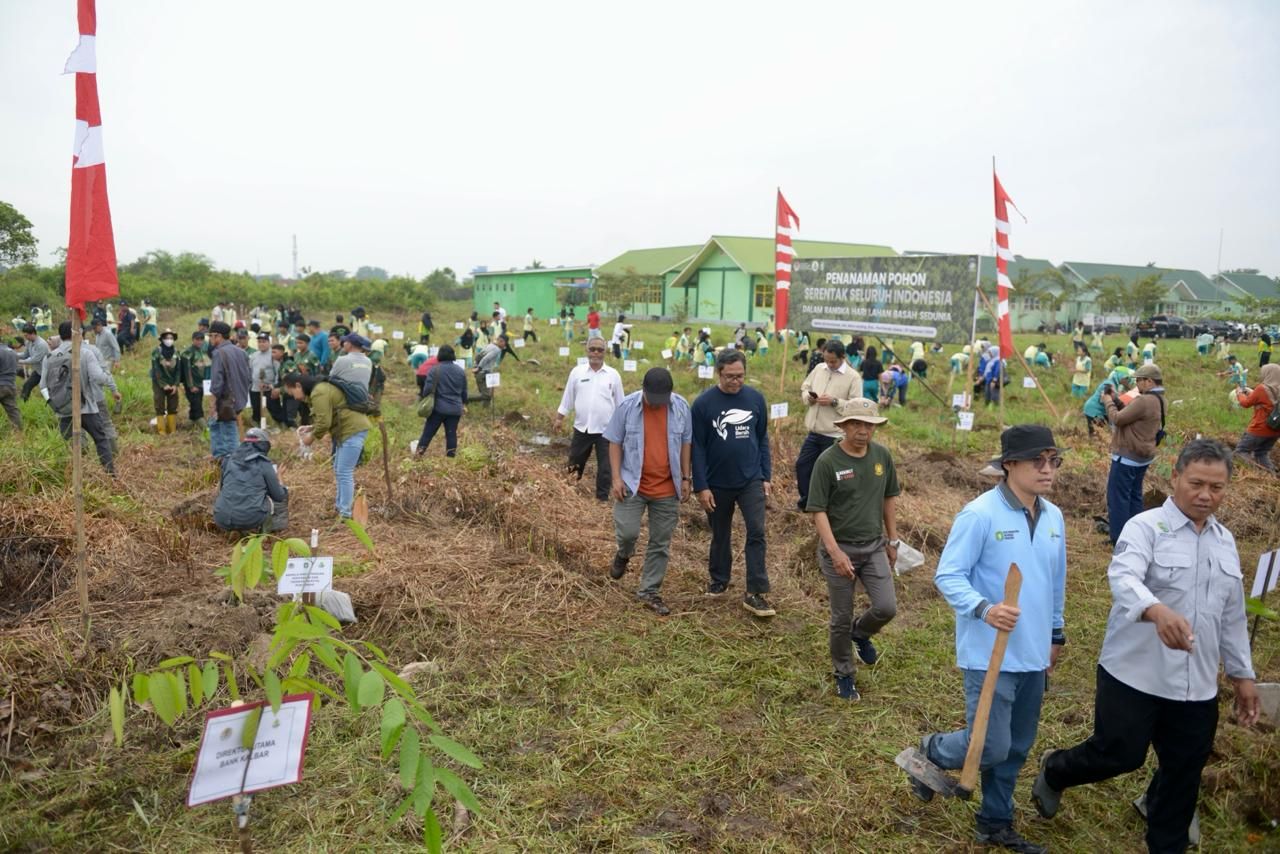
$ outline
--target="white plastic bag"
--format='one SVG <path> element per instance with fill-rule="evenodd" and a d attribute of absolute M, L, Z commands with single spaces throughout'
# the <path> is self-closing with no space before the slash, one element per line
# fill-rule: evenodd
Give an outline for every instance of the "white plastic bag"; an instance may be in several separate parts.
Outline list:
<path fill-rule="evenodd" d="M 894 571 L 896 576 L 924 565 L 925 555 L 905 542 L 900 542 L 897 552 L 897 556 L 894 566 Z"/>

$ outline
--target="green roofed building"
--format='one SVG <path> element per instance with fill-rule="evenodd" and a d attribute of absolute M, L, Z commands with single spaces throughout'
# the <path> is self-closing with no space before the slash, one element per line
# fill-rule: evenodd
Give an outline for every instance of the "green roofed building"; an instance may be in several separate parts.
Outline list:
<path fill-rule="evenodd" d="M 593 268 L 589 265 L 567 267 L 516 269 L 495 271 L 479 270 L 473 274 L 473 303 L 475 311 L 483 318 L 492 314 L 494 302 L 499 302 L 511 317 L 520 317 L 532 306 L 535 316 L 543 319 L 558 315 L 563 304 L 585 303 L 587 299 L 570 299 L 569 295 L 575 288 L 588 295 L 593 284 Z"/>
<path fill-rule="evenodd" d="M 1071 261 L 1062 263 L 1061 269 L 1073 286 L 1079 289 L 1083 300 L 1095 301 L 1097 289 L 1111 282 L 1129 286 L 1146 277 L 1155 275 L 1166 290 L 1164 298 L 1154 306 L 1153 314 L 1173 314 L 1190 319 L 1220 315 L 1240 314 L 1240 307 L 1230 295 L 1224 295 L 1211 279 L 1198 271 L 1147 266 L 1103 264 Z"/>
<path fill-rule="evenodd" d="M 1219 274 L 1213 280 L 1225 299 L 1236 304 L 1242 304 L 1246 299 L 1265 300 L 1280 300 L 1280 282 L 1270 277 L 1257 273 L 1228 272 Z"/>
<path fill-rule="evenodd" d="M 600 289 L 600 299 L 608 303 L 610 311 L 618 311 L 635 316 L 671 316 L 667 309 L 666 296 L 668 287 L 700 249 L 700 245 L 680 246 L 630 250 L 597 267 L 595 273 Z"/>

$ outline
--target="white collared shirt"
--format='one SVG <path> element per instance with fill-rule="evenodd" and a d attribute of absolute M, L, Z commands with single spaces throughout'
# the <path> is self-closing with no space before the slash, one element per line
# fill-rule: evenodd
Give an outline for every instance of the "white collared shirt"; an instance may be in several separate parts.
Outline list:
<path fill-rule="evenodd" d="M 1099 663 L 1116 679 L 1144 693 L 1177 701 L 1204 701 L 1218 696 L 1218 664 L 1221 659 L 1228 677 L 1254 679 L 1244 606 L 1243 577 L 1233 535 L 1212 516 L 1199 533 L 1170 497 L 1163 505 L 1130 518 L 1118 540 L 1107 575 L 1114 596 Z M 1145 611 L 1159 602 L 1171 608 L 1189 621 L 1194 640 L 1191 653 L 1166 647 L 1157 636 L 1155 623 L 1141 620 Z"/>
<path fill-rule="evenodd" d="M 621 377 L 616 370 L 607 365 L 602 365 L 598 371 L 593 371 L 588 363 L 577 366 L 570 372 L 558 410 L 560 416 L 567 416 L 571 410 L 574 414 L 574 428 L 580 432 L 602 435 L 615 410 L 624 398 Z"/>

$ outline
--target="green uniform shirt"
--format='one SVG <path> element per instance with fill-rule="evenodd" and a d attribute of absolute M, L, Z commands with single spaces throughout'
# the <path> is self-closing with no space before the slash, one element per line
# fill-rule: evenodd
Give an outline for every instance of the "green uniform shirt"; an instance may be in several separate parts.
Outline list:
<path fill-rule="evenodd" d="M 204 380 L 211 378 L 211 357 L 203 346 L 199 347 L 192 345 L 181 352 L 182 368 L 182 382 L 189 391 L 193 388 L 199 391 Z"/>
<path fill-rule="evenodd" d="M 849 456 L 837 442 L 819 456 L 813 469 L 806 510 L 810 512 L 823 511 L 827 513 L 835 539 L 840 543 L 867 543 L 883 536 L 883 517 L 884 499 L 899 495 L 900 490 L 892 457 L 887 449 L 873 442 L 869 446 L 866 454 L 860 458 Z"/>

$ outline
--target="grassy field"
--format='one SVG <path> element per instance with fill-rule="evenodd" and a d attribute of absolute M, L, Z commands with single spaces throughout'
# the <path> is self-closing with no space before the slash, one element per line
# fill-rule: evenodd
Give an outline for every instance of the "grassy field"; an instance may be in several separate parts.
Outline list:
<path fill-rule="evenodd" d="M 325 461 L 301 461 L 293 437 L 281 433 L 272 451 L 292 492 L 291 532 L 318 528 L 361 621 L 346 632 L 385 647 L 393 663 L 431 662 L 418 684 L 442 727 L 484 759 L 484 770 L 463 772 L 485 808 L 473 816 L 440 811 L 452 848 L 482 851 L 870 851 L 970 850 L 974 803 L 915 801 L 892 757 L 925 732 L 962 723 L 961 679 L 953 664 L 953 617 L 932 586 L 931 570 L 955 512 L 988 485 L 976 472 L 998 447 L 999 412 L 980 410 L 974 432 L 956 432 L 951 410 L 917 387 L 877 435 L 900 463 L 903 537 L 927 553 L 926 567 L 898 579 L 899 615 L 881 635 L 882 662 L 858 674 L 862 703 L 847 705 L 832 696 L 826 642 L 827 600 L 808 519 L 786 510 L 795 497 L 791 463 L 803 438 L 798 388 L 804 372 L 790 363 L 780 392 L 781 350 L 751 360 L 747 376 L 773 402 L 789 401 L 793 415 L 772 424 L 776 488 L 769 517 L 769 565 L 779 617 L 761 622 L 740 609 L 736 597 L 705 599 L 707 523 L 691 504 L 683 509 L 663 594 L 675 613 L 661 621 L 634 603 L 635 573 L 610 583 L 605 572 L 613 550 L 611 512 L 562 472 L 563 435 L 544 444 L 572 357 L 559 357 L 560 330 L 539 323 L 539 341 L 505 362 L 493 411 L 473 405 L 462 421 L 463 458 L 446 461 L 440 437 L 422 461 L 407 455 L 422 422 L 413 415 L 414 382 L 402 358 L 391 362 L 386 411 L 393 493 L 383 486 L 380 441 L 371 434 L 370 460 L 356 475 L 371 504 L 376 560 L 331 522 L 333 483 Z M 91 454 L 86 461 L 94 626 L 88 649 L 82 649 L 72 570 L 66 452 L 41 402 L 23 406 L 30 425 L 21 440 L 0 432 L 0 756 L 0 850 L 217 851 L 235 847 L 227 805 L 183 806 L 200 720 L 191 714 L 170 731 L 150 715 L 131 711 L 125 748 L 112 746 L 103 697 L 124 672 L 177 654 L 248 653 L 269 629 L 272 598 L 261 594 L 237 609 L 221 606 L 212 570 L 226 562 L 231 542 L 191 514 L 216 483 L 205 438 L 189 430 L 165 438 L 143 432 L 151 413 L 144 352 L 126 357 L 119 484 L 103 479 Z M 1069 451 L 1053 498 L 1068 517 L 1070 641 L 1045 703 L 1035 756 L 1045 747 L 1073 744 L 1091 730 L 1093 674 L 1110 600 L 1105 574 L 1109 552 L 1091 517 L 1105 512 L 1106 436 L 1089 439 L 1069 390 L 1069 366 L 1041 376 L 1058 417 L 1015 371 L 1004 420 L 1050 422 Z M 259 850 L 388 851 L 421 847 L 421 825 L 384 818 L 403 796 L 391 766 L 377 761 L 378 723 L 326 707 L 315 717 L 303 782 L 256 798 L 252 831 Z M 1270 823 L 1280 815 L 1280 749 L 1273 729 L 1242 730 L 1230 719 L 1229 689 L 1200 804 L 1206 851 L 1274 850 L 1280 842 Z M 1068 795 L 1054 823 L 1034 819 L 1027 772 L 1016 794 L 1022 832 L 1060 852 L 1140 850 L 1143 828 L 1127 802 L 1144 789 L 1151 768 Z M 1147 480 L 1151 501 L 1162 497 L 1177 446 L 1197 432 L 1235 442 L 1249 414 L 1226 406 L 1226 384 L 1186 341 L 1161 343 L 1171 436 Z M 1272 476 L 1251 470 L 1239 473 L 1220 517 L 1236 533 L 1245 567 L 1279 543 L 1280 489 Z M 1253 656 L 1261 679 L 1280 678 L 1280 627 L 1263 624 Z M 653 365 L 671 328 L 639 322 L 634 336 Z M 948 375 L 941 356 L 932 363 L 929 382 L 949 403 Z M 691 398 L 707 383 L 681 369 L 676 390 Z M 443 330 L 469 306 L 433 308 Z M 380 320 L 388 330 L 417 328 L 408 315 Z M 194 316 L 171 321 L 164 319 L 186 338 Z M 1059 335 L 1050 347 L 1066 357 L 1070 339 Z M 633 391 L 648 364 L 623 380 Z M 740 558 L 730 593 L 742 591 Z"/>

